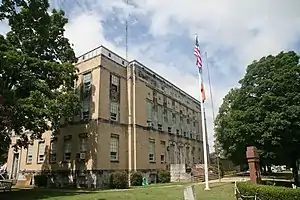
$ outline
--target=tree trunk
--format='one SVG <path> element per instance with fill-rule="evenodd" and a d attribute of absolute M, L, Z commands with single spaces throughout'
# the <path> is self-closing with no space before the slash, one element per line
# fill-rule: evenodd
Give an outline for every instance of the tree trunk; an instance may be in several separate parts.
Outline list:
<path fill-rule="evenodd" d="M 292 169 L 293 177 L 295 185 L 299 186 L 298 175 L 298 163 L 297 159 L 294 159 L 292 165 Z"/>

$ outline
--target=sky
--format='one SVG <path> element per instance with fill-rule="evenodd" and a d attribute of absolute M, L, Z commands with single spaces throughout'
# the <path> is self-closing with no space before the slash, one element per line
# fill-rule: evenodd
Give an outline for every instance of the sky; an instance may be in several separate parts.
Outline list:
<path fill-rule="evenodd" d="M 51 7 L 64 9 L 69 20 L 65 34 L 73 44 L 77 56 L 82 54 L 98 46 L 103 45 L 125 58 L 125 22 L 128 21 L 128 60 L 136 59 L 152 70 L 158 73 L 195 98 L 200 99 L 200 91 L 198 81 L 198 73 L 193 52 L 195 41 L 195 32 L 199 37 L 200 47 L 204 63 L 203 75 L 207 100 L 204 105 L 206 111 L 210 151 L 213 151 L 213 109 L 216 116 L 224 97 L 232 87 L 238 87 L 238 81 L 244 76 L 246 67 L 252 62 L 270 54 L 276 54 L 282 51 L 293 50 L 299 52 L 300 48 L 300 0 L 255 0 L 249 1 L 229 0 L 144 0 L 121 0 L 51 0 Z M 0 22 L 0 33 L 5 34 L 9 29 L 6 22 Z M 207 65 L 211 76 L 212 100 L 210 96 L 210 90 L 208 82 Z M 210 106 L 213 101 L 214 109 Z M 207 51 L 207 59 L 204 55 Z"/>

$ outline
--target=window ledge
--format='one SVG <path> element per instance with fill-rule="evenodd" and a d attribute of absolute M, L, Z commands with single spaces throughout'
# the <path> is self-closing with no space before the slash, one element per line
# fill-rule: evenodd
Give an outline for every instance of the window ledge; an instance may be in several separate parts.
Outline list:
<path fill-rule="evenodd" d="M 119 160 L 110 160 L 110 162 L 115 163 L 119 163 Z"/>

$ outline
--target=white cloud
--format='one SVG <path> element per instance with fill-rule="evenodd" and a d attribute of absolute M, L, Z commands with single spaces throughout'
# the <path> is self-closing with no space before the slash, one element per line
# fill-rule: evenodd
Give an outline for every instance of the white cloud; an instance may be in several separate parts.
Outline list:
<path fill-rule="evenodd" d="M 246 66 L 254 60 L 271 53 L 278 53 L 279 51 L 293 48 L 300 35 L 300 14 L 298 10 L 300 6 L 300 0 L 254 0 L 245 2 L 238 0 L 213 0 L 207 1 L 201 0 L 129 0 L 130 6 L 126 5 L 124 0 L 91 0 L 69 1 L 74 6 L 70 6 L 59 0 L 51 0 L 54 6 L 61 6 L 65 9 L 73 9 L 66 12 L 70 15 L 70 22 L 67 27 L 66 34 L 74 44 L 77 56 L 102 44 L 125 57 L 124 47 L 117 46 L 115 41 L 121 45 L 125 33 L 121 31 L 116 38 L 108 40 L 105 36 L 106 31 L 102 23 L 112 18 L 124 22 L 128 15 L 133 16 L 148 26 L 146 32 L 135 32 L 134 36 L 149 34 L 154 40 L 145 40 L 137 44 L 130 43 L 129 50 L 129 59 L 138 59 L 150 68 L 159 73 L 196 98 L 200 97 L 197 76 L 189 71 L 194 67 L 194 60 L 192 53 L 194 33 L 198 33 L 203 52 L 208 51 L 209 60 L 215 60 L 210 63 L 212 86 L 216 114 L 224 96 L 230 88 L 236 86 L 236 82 L 241 78 Z M 205 77 L 207 96 L 208 100 L 206 105 L 210 144 L 212 144 L 212 135 L 213 131 L 208 82 Z M 185 53 L 181 51 L 171 50 L 167 47 L 175 41 L 189 41 L 185 38 L 190 38 L 190 44 L 185 44 L 192 47 Z M 152 58 L 159 58 L 159 63 Z M 204 76 L 207 76 L 204 68 Z"/>
<path fill-rule="evenodd" d="M 236 0 L 216 1 L 209 1 L 189 0 L 183 1 L 175 0 L 134 0 L 130 1 L 135 6 L 126 6 L 123 0 L 110 1 L 106 0 L 97 3 L 88 0 L 84 3 L 90 4 L 89 8 L 93 15 L 82 12 L 78 12 L 76 17 L 71 20 L 67 34 L 76 44 L 76 51 L 82 53 L 97 45 L 103 44 L 115 51 L 124 55 L 124 48 L 115 46 L 111 41 L 107 41 L 104 36 L 104 31 L 100 21 L 105 20 L 112 14 L 120 20 L 130 15 L 136 15 L 146 22 L 150 22 L 148 32 L 154 37 L 154 41 L 144 41 L 143 43 L 134 45 L 129 48 L 131 57 L 140 60 L 196 98 L 200 97 L 197 77 L 186 72 L 184 64 L 190 66 L 194 64 L 194 60 L 186 56 L 192 52 L 181 55 L 177 52 L 172 52 L 173 63 L 154 62 L 151 58 L 169 53 L 167 47 L 173 40 L 165 40 L 166 37 L 172 37 L 180 41 L 178 34 L 187 33 L 186 37 L 194 38 L 194 33 L 198 32 L 201 42 L 206 44 L 204 51 L 209 52 L 210 59 L 217 60 L 211 68 L 212 80 L 224 81 L 224 86 L 212 82 L 215 107 L 216 114 L 224 96 L 230 88 L 242 77 L 232 77 L 229 73 L 234 70 L 243 72 L 248 63 L 270 53 L 276 53 L 284 49 L 291 48 L 298 39 L 300 34 L 300 15 L 298 11 L 300 2 L 296 0 L 282 1 L 266 0 L 262 1 L 255 0 L 247 3 Z M 212 145 L 212 117 L 210 103 L 208 100 L 207 106 L 208 128 L 210 143 Z M 216 69 L 223 73 L 225 77 L 213 77 Z M 221 49 L 229 52 L 227 56 L 219 57 Z M 207 84 L 206 89 L 209 100 L 209 88 Z M 120 33 L 120 38 L 125 33 Z M 233 65 L 234 69 L 228 67 Z M 101 13 L 96 11 L 100 9 Z M 193 44 L 191 40 L 191 49 Z"/>

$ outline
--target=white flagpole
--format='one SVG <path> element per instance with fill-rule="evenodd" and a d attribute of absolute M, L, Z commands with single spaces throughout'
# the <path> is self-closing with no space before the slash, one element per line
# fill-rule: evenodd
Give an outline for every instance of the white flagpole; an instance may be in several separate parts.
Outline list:
<path fill-rule="evenodd" d="M 210 190 L 209 185 L 208 168 L 208 163 L 207 146 L 206 133 L 205 124 L 204 107 L 203 102 L 203 98 L 201 90 L 202 82 L 202 77 L 199 71 L 198 73 L 199 77 L 200 95 L 200 104 L 201 112 L 202 130 L 203 141 L 204 159 L 204 163 L 205 181 L 205 189 L 203 190 Z"/>
<path fill-rule="evenodd" d="M 200 94 L 200 107 L 201 111 L 202 131 L 203 142 L 204 160 L 204 165 L 205 183 L 205 189 L 203 190 L 210 190 L 209 186 L 208 167 L 208 159 L 207 148 L 206 131 L 205 120 L 204 111 L 203 98 L 201 89 L 202 87 L 202 75 L 198 69 L 199 82 Z M 197 34 L 195 34 L 195 38 L 197 39 Z"/>

